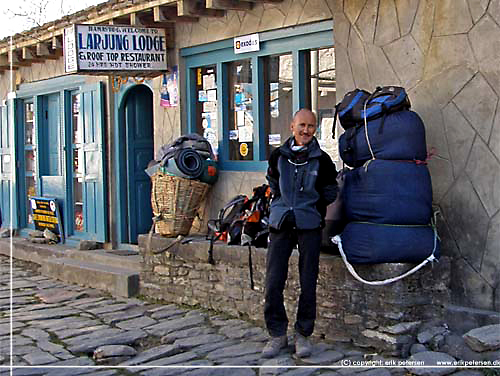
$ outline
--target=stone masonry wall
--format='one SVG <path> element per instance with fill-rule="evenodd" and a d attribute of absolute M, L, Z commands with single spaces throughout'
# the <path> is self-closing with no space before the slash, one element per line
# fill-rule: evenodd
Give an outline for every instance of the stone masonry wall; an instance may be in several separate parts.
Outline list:
<path fill-rule="evenodd" d="M 450 256 L 452 264 L 451 286 L 454 304 L 500 312 L 500 272 L 498 260 L 500 256 L 500 104 L 500 0 L 494 0 L 334 0 L 334 32 L 336 55 L 337 98 L 341 98 L 348 91 L 358 87 L 370 90 L 383 85 L 400 85 L 407 89 L 413 108 L 423 119 L 426 126 L 428 149 L 435 148 L 436 155 L 428 162 L 433 182 L 434 201 L 441 209 L 439 229 L 442 240 L 443 254 Z"/>
<path fill-rule="evenodd" d="M 323 254 L 321 258 L 317 293 L 318 309 L 315 336 L 331 340 L 347 342 L 354 338 L 357 345 L 375 348 L 388 354 L 407 356 L 411 344 L 415 343 L 415 332 L 422 322 L 443 317 L 443 307 L 449 300 L 449 285 L 450 267 L 449 260 L 445 257 L 437 264 L 425 267 L 413 275 L 395 283 L 381 287 L 365 285 L 355 280 L 348 272 L 339 256 Z M 154 254 L 154 251 L 164 249 L 175 240 L 153 235 L 150 250 L 147 246 L 147 235 L 140 235 L 139 245 L 144 262 L 140 278 L 140 294 L 150 297 L 177 303 L 198 306 L 228 313 L 238 317 L 246 317 L 263 324 L 263 297 L 266 256 L 266 249 L 252 249 L 253 272 L 255 284 L 254 291 L 250 287 L 247 247 L 227 246 L 219 242 L 214 247 L 215 266 L 207 263 L 209 242 L 199 240 L 181 245 L 175 245 L 165 252 Z M 285 302 L 290 324 L 289 331 L 292 332 L 299 292 L 298 265 L 298 255 L 295 251 L 291 258 L 289 273 L 285 294 Z M 398 275 L 410 268 L 409 264 L 382 264 L 370 266 L 357 266 L 358 273 L 367 280 L 384 279 Z"/>

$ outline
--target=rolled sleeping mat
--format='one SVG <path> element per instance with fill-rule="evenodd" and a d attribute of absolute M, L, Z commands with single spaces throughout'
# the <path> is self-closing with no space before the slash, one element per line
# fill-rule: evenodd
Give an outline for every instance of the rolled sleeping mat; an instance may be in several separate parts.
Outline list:
<path fill-rule="evenodd" d="M 342 196 L 344 209 L 346 217 L 349 222 L 357 221 L 399 225 L 426 225 L 430 223 L 432 212 L 432 190 L 430 174 L 426 165 L 409 162 L 381 160 L 376 159 L 368 163 L 363 167 L 356 168 L 345 173 Z"/>
<path fill-rule="evenodd" d="M 440 244 L 432 226 L 397 226 L 357 222 L 352 222 L 347 224 L 341 236 L 343 249 L 349 262 L 354 264 L 391 263 L 398 263 L 402 262 L 417 263 L 421 262 L 434 252 L 436 258 L 440 258 Z"/>
<path fill-rule="evenodd" d="M 184 174 L 190 176 L 190 178 L 195 179 L 199 178 L 203 174 L 204 159 L 199 153 L 192 149 L 179 149 L 175 154 L 174 158 L 177 166 L 180 171 Z"/>
<path fill-rule="evenodd" d="M 218 174 L 219 170 L 218 169 L 217 162 L 213 160 L 209 159 L 203 161 L 203 170 L 201 175 L 199 179 L 202 182 L 212 185 L 218 180 Z"/>
<path fill-rule="evenodd" d="M 407 110 L 394 112 L 367 122 L 368 138 L 375 158 L 390 160 L 425 160 L 427 156 L 425 129 L 423 122 L 417 113 Z M 339 137 L 339 151 L 342 159 L 349 167 L 359 167 L 372 158 L 366 137 L 364 124 L 359 124 L 354 128 L 350 128 Z"/>
<path fill-rule="evenodd" d="M 174 157 L 168 159 L 165 164 L 164 167 L 167 172 L 179 177 L 190 179 L 198 179 L 202 175 L 204 162 L 203 158 L 195 151 L 191 149 L 181 149 L 175 152 Z"/>

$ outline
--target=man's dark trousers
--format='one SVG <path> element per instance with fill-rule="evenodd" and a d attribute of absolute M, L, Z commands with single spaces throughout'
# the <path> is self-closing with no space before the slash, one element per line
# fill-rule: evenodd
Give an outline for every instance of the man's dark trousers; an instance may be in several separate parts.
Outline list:
<path fill-rule="evenodd" d="M 304 336 L 309 336 L 313 333 L 316 314 L 316 289 L 319 266 L 319 259 L 321 240 L 321 229 L 305 230 L 300 230 L 286 222 L 281 230 L 270 229 L 270 245 L 267 252 L 267 261 L 264 315 L 269 334 L 273 337 L 286 335 L 288 321 L 284 305 L 283 292 L 287 278 L 289 258 L 295 245 L 298 244 L 299 254 L 299 270 L 301 291 L 299 299 L 295 330 Z"/>

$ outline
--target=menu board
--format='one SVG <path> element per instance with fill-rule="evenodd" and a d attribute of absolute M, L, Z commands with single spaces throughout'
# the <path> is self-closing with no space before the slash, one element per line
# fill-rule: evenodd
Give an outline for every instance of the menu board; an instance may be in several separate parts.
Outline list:
<path fill-rule="evenodd" d="M 58 236 L 59 242 L 61 242 L 64 238 L 62 226 L 62 222 L 56 198 L 32 197 L 30 200 L 32 216 L 35 225 L 35 229 L 42 231 L 48 229 Z"/>

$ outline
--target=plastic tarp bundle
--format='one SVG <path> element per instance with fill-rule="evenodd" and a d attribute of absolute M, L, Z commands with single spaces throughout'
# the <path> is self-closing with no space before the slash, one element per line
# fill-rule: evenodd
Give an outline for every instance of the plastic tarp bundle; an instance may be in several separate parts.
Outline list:
<path fill-rule="evenodd" d="M 340 136 L 339 143 L 339 149 L 342 160 L 350 167 L 359 167 L 372 158 L 368 144 L 366 134 L 367 131 L 371 148 L 375 157 L 379 159 L 398 160 L 425 160 L 427 156 L 425 133 L 425 127 L 419 115 L 412 111 L 404 110 L 388 114 L 373 120 L 368 121 L 366 129 L 364 124 L 360 124 L 353 128 L 348 129 L 345 133 Z"/>
<path fill-rule="evenodd" d="M 376 159 L 368 163 L 363 167 L 345 172 L 343 191 L 343 201 L 345 214 L 348 221 L 363 221 L 375 223 L 382 223 L 400 225 L 428 225 L 432 214 L 432 190 L 430 174 L 426 165 L 412 162 L 382 160 Z"/>
<path fill-rule="evenodd" d="M 347 224 L 341 236 L 344 248 L 348 261 L 352 263 L 385 263 L 404 262 L 415 263 L 420 262 L 429 256 L 435 248 L 434 255 L 438 259 L 440 255 L 440 244 L 432 226 L 396 226 L 359 222 L 352 222 Z"/>

